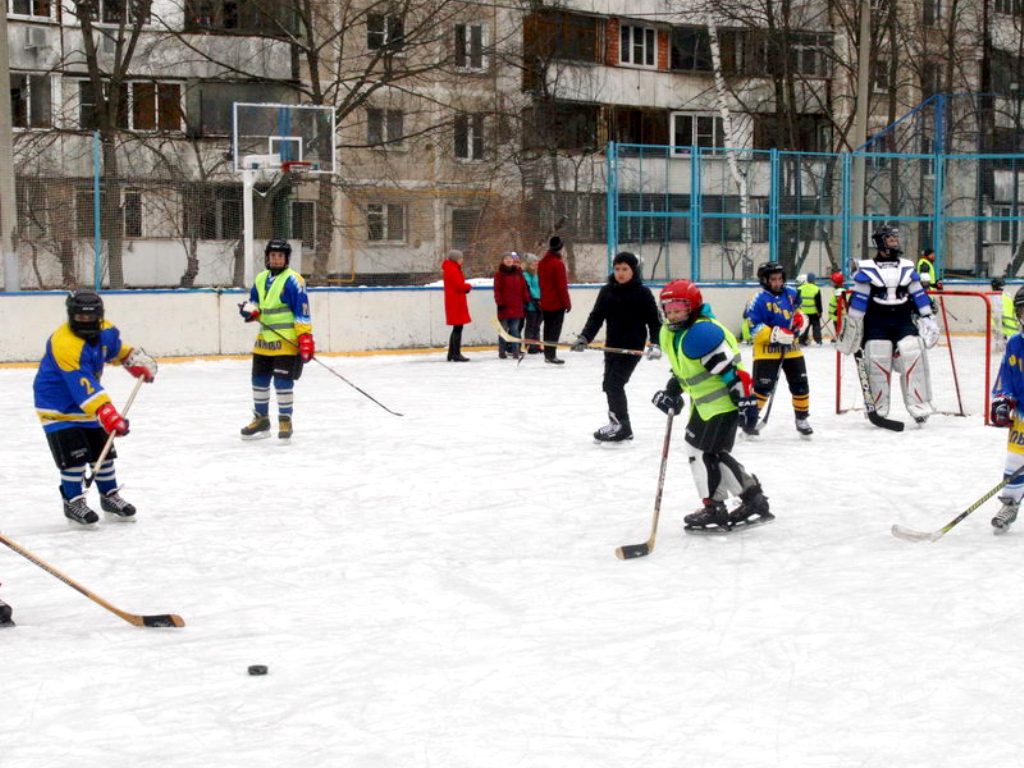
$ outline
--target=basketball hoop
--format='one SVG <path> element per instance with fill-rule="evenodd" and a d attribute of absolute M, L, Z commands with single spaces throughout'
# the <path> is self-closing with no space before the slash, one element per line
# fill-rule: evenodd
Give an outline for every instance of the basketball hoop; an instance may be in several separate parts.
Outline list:
<path fill-rule="evenodd" d="M 281 170 L 286 174 L 290 174 L 294 173 L 300 175 L 304 175 L 313 169 L 313 163 L 308 161 L 296 161 L 285 161 L 281 163 Z"/>

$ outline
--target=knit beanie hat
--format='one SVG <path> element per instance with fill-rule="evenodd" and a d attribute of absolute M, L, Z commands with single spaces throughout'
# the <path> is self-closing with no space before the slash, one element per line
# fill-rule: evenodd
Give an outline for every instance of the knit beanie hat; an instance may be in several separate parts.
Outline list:
<path fill-rule="evenodd" d="M 613 266 L 619 264 L 627 264 L 635 275 L 638 271 L 639 263 L 637 257 L 632 252 L 623 251 L 616 254 L 613 260 Z"/>
<path fill-rule="evenodd" d="M 563 241 L 559 236 L 555 235 L 550 238 L 549 243 L 549 250 L 553 252 L 557 252 L 561 251 L 564 245 Z"/>

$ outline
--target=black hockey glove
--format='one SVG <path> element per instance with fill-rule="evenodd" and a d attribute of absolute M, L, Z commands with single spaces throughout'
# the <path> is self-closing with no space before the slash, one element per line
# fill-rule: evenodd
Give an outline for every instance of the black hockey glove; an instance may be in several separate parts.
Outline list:
<path fill-rule="evenodd" d="M 652 403 L 660 410 L 666 414 L 670 414 L 678 415 L 682 410 L 684 403 L 682 394 L 671 392 L 664 390 L 660 390 L 652 397 Z"/>
<path fill-rule="evenodd" d="M 1012 414 L 1016 404 L 1012 398 L 1002 397 L 992 401 L 990 411 L 990 420 L 995 427 L 1007 427 L 1011 425 L 1013 420 Z"/>
<path fill-rule="evenodd" d="M 753 395 L 739 398 L 736 403 L 738 411 L 740 428 L 747 434 L 757 434 L 757 428 L 759 413 L 756 399 Z"/>

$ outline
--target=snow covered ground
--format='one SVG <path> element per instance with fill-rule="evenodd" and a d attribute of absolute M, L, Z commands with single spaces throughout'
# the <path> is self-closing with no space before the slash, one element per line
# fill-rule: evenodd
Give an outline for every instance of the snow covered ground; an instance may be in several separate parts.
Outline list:
<path fill-rule="evenodd" d="M 494 350 L 471 352 L 472 364 L 448 364 L 443 353 L 324 358 L 327 363 L 405 417 L 391 416 L 318 366 L 309 366 L 297 389 L 296 435 L 291 445 L 238 440 L 249 413 L 248 360 L 163 364 L 155 385 L 144 387 L 131 411 L 132 434 L 120 442 L 119 479 L 140 511 L 137 524 L 102 523 L 98 531 L 69 530 L 62 517 L 55 471 L 31 407 L 31 369 L 0 369 L 4 503 L 0 526 L 6 535 L 119 607 L 136 613 L 180 613 L 185 629 L 140 629 L 130 626 L 6 548 L 0 547 L 0 595 L 14 606 L 17 628 L 0 633 L 4 672 L 0 710 L 0 765 L 9 768 L 73 766 L 344 766 L 348 768 L 429 768 L 759 766 L 1014 766 L 1024 753 L 1024 675 L 1016 660 L 1024 619 L 1019 586 L 1024 566 L 1024 528 L 996 538 L 987 522 L 998 507 L 993 500 L 937 543 L 911 544 L 890 536 L 892 523 L 936 530 L 1000 480 L 1006 432 L 985 427 L 978 407 L 969 419 L 941 416 L 899 435 L 870 427 L 860 414 L 834 415 L 834 354 L 827 348 L 809 350 L 814 439 L 798 438 L 787 398 L 779 398 L 764 436 L 740 443 L 735 454 L 760 477 L 778 518 L 773 524 L 723 537 L 685 536 L 681 517 L 698 505 L 677 424 L 656 551 L 648 558 L 621 563 L 613 549 L 648 536 L 665 419 L 648 401 L 667 378 L 667 363 L 643 361 L 629 387 L 636 438 L 630 445 L 597 447 L 590 434 L 605 421 L 599 353 L 566 354 L 566 367 L 499 361 Z M 133 380 L 115 368 L 105 377 L 116 402 L 124 402 Z M 972 393 L 980 386 L 977 341 L 960 371 Z M 256 662 L 271 669 L 265 678 L 246 675 Z M 900 403 L 890 416 L 907 419 Z"/>

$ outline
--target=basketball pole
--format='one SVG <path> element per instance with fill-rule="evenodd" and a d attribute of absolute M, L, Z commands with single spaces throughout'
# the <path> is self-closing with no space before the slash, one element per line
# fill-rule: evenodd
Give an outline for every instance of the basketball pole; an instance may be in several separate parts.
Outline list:
<path fill-rule="evenodd" d="M 243 280 L 243 288 L 250 287 L 254 281 L 254 211 L 253 198 L 256 170 L 251 168 L 242 168 L 243 192 L 243 259 L 244 263 Z"/>

